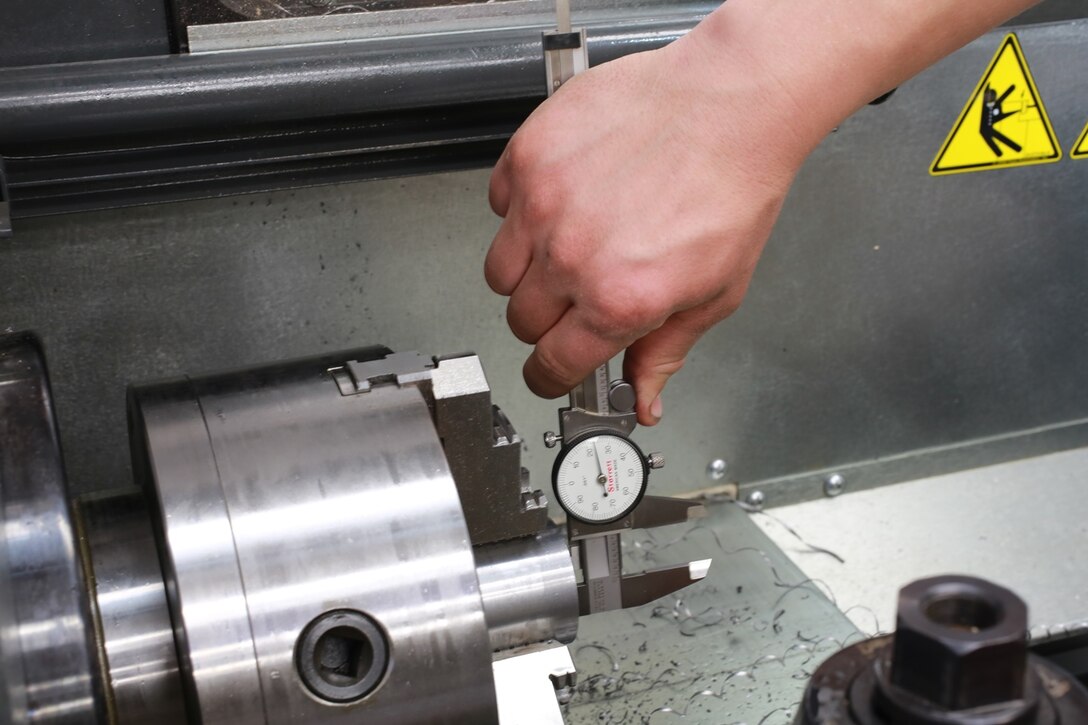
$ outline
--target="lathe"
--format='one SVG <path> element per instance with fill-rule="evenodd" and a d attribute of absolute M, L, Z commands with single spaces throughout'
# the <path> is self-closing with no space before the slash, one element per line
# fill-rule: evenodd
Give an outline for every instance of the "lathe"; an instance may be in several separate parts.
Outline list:
<path fill-rule="evenodd" d="M 0 723 L 491 723 L 527 725 L 1056 724 L 1085 723 L 1088 637 L 1082 559 L 1088 408 L 1083 192 L 1088 164 L 1075 153 L 1087 121 L 1079 68 L 1088 67 L 1084 4 L 1059 0 L 967 47 L 843 123 L 802 169 L 744 310 L 706 338 L 670 386 L 665 425 L 635 433 L 630 386 L 604 368 L 574 390 L 562 409 L 525 395 L 517 369 L 523 355 L 480 279 L 480 260 L 495 223 L 486 210 L 487 170 L 522 119 L 572 73 L 627 53 L 657 48 L 689 30 L 717 2 L 586 0 L 566 23 L 552 0 L 469 2 L 275 0 L 44 0 L 9 4 L 0 20 L 0 612 Z M 928 172 L 965 99 L 1008 32 L 1016 33 L 1064 158 L 1047 166 L 935 177 Z M 405 350 L 478 350 L 434 357 Z"/>

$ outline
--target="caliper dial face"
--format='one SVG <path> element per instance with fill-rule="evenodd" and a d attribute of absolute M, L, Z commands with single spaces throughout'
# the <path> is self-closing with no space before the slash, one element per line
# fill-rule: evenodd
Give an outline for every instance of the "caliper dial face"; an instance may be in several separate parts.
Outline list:
<path fill-rule="evenodd" d="M 647 466 L 642 452 L 626 437 L 608 434 L 600 434 L 580 438 L 564 448 L 556 462 L 553 472 L 555 491 L 560 504 L 570 516 L 587 523 L 607 523 L 626 516 L 640 501 L 647 484 Z"/>

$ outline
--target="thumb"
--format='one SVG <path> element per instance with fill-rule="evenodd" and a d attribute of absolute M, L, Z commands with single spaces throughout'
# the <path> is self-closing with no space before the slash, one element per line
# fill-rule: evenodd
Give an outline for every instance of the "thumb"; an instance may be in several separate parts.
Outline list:
<path fill-rule="evenodd" d="M 639 339 L 627 348 L 623 361 L 624 376 L 634 386 L 637 398 L 636 408 L 639 424 L 653 427 L 662 417 L 661 394 L 668 380 L 683 367 L 688 353 L 701 336 L 719 320 L 725 316 L 725 312 L 709 304 L 672 314 L 662 326 Z"/>

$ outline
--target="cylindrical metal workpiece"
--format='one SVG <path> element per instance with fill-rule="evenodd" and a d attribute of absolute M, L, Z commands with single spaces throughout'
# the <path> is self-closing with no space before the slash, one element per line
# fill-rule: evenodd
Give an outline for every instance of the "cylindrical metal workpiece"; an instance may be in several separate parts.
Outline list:
<path fill-rule="evenodd" d="M 135 473 L 153 495 L 173 619 L 177 628 L 190 708 L 204 725 L 283 723 L 494 723 L 497 717 L 489 641 L 471 548 L 458 494 L 426 402 L 418 387 L 390 382 L 372 386 L 368 392 L 342 391 L 329 370 L 350 361 L 379 358 L 382 352 L 371 350 L 138 389 L 132 395 Z"/>
<path fill-rule="evenodd" d="M 566 644 L 573 640 L 577 632 L 579 611 L 575 573 L 563 529 L 553 527 L 538 535 L 478 547 L 474 550 L 477 566 L 477 573 L 492 650 L 497 651 L 553 640 Z"/>
<path fill-rule="evenodd" d="M 74 507 L 80 537 L 80 547 L 89 576 L 93 606 L 108 690 L 107 703 L 112 722 L 122 725 L 184 725 L 186 716 L 174 636 L 160 564 L 146 504 L 142 493 L 134 489 L 86 496 L 76 500 Z"/>

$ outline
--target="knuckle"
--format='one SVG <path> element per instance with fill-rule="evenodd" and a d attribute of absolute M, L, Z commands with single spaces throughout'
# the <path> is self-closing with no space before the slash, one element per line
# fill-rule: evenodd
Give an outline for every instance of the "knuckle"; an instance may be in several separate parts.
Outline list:
<path fill-rule="evenodd" d="M 686 355 L 657 357 L 652 353 L 635 356 L 630 360 L 625 360 L 625 364 L 635 379 L 669 378 L 679 372 L 686 365 Z"/>
<path fill-rule="evenodd" d="M 548 380 L 567 387 L 571 386 L 577 381 L 572 373 L 569 366 L 558 358 L 551 349 L 538 346 L 534 353 L 538 370 Z"/>
<path fill-rule="evenodd" d="M 498 217 L 505 217 L 508 207 L 507 203 L 508 201 L 507 190 L 501 186 L 504 182 L 493 178 L 489 186 L 488 202 L 491 209 Z"/>
<path fill-rule="evenodd" d="M 485 260 L 484 271 L 485 280 L 491 289 L 498 294 L 503 295 L 509 295 L 512 291 L 511 286 L 507 279 L 509 275 L 503 271 L 501 264 L 493 253 L 489 253 Z"/>
<path fill-rule="evenodd" d="M 555 236 L 551 241 L 547 250 L 548 266 L 552 273 L 564 279 L 578 278 L 580 272 L 585 266 L 585 256 L 579 248 L 567 238 L 563 236 Z"/>
<path fill-rule="evenodd" d="M 522 211 L 527 223 L 534 226 L 544 225 L 552 218 L 560 207 L 557 193 L 553 185 L 545 183 L 533 183 L 530 190 L 525 194 Z"/>
<path fill-rule="evenodd" d="M 738 311 L 741 307 L 745 297 L 744 292 L 729 294 L 724 299 L 722 308 L 723 318 L 731 316 Z"/>
<path fill-rule="evenodd" d="M 686 365 L 686 357 L 681 357 L 677 358 L 660 360 L 654 362 L 650 367 L 650 372 L 659 375 L 670 377 L 679 372 Z"/>
<path fill-rule="evenodd" d="M 535 164 L 536 156 L 533 145 L 525 133 L 517 133 L 510 141 L 507 146 L 506 152 L 508 168 L 514 176 L 521 176 L 529 172 Z"/>
<path fill-rule="evenodd" d="M 591 294 L 591 305 L 602 324 L 605 332 L 612 331 L 620 337 L 628 336 L 632 333 L 645 333 L 661 325 L 668 313 L 668 308 L 656 295 L 620 290 L 607 286 L 595 288 Z"/>
<path fill-rule="evenodd" d="M 512 303 L 507 306 L 506 317 L 509 328 L 517 339 L 524 343 L 530 344 L 534 344 L 539 340 L 540 336 L 526 319 L 515 304 Z"/>

